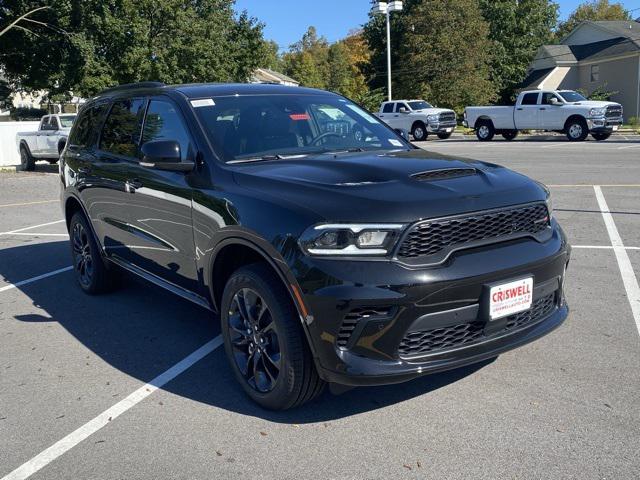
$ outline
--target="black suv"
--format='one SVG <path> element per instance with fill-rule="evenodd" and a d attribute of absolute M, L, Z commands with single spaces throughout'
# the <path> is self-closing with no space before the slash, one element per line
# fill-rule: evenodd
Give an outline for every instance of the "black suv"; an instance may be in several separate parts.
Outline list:
<path fill-rule="evenodd" d="M 394 383 L 488 359 L 547 334 L 562 323 L 568 315 L 562 287 L 571 248 L 552 214 L 549 192 L 543 185 L 498 165 L 441 155 L 414 148 L 404 137 L 349 100 L 325 91 L 274 85 L 207 84 L 174 86 L 146 82 L 107 90 L 83 106 L 61 159 L 62 202 L 70 235 L 75 271 L 82 290 L 95 294 L 112 288 L 122 268 L 219 314 L 226 352 L 236 377 L 249 396 L 268 409 L 287 409 L 317 397 L 326 383 L 351 386 Z"/>

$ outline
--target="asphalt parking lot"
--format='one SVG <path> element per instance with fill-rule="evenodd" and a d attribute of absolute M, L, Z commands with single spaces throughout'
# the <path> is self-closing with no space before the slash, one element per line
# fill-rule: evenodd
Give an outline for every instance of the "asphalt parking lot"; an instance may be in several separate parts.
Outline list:
<path fill-rule="evenodd" d="M 555 213 L 575 246 L 565 287 L 572 313 L 563 326 L 548 336 L 490 362 L 393 386 L 355 389 L 337 397 L 327 393 L 301 409 L 280 413 L 266 412 L 248 401 L 234 379 L 219 344 L 217 320 L 211 313 L 149 285 L 130 278 L 119 291 L 100 297 L 85 296 L 74 283 L 66 234 L 58 200 L 58 177 L 39 163 L 37 173 L 0 174 L 0 479 L 99 479 L 288 478 L 384 479 L 393 478 L 545 479 L 552 478 L 607 479 L 640 479 L 640 288 L 640 137 L 617 136 L 606 142 L 569 143 L 561 137 L 541 137 L 484 143 L 461 137 L 419 144 L 437 153 L 477 158 L 507 166 L 550 185 L 554 197 Z"/>

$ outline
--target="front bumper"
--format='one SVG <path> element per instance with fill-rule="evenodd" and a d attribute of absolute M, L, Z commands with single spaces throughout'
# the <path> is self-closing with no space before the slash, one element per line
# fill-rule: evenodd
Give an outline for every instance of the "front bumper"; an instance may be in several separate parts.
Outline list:
<path fill-rule="evenodd" d="M 455 129 L 457 125 L 456 122 L 442 122 L 440 123 L 432 123 L 427 125 L 427 129 L 428 133 L 452 133 Z"/>
<path fill-rule="evenodd" d="M 442 266 L 427 268 L 412 268 L 388 261 L 349 261 L 310 259 L 304 275 L 298 277 L 311 318 L 306 322 L 320 375 L 328 382 L 354 386 L 399 383 L 422 375 L 451 369 L 481 361 L 530 342 L 552 331 L 566 319 L 568 311 L 562 290 L 565 269 L 570 257 L 570 248 L 560 227 L 554 221 L 554 231 L 550 240 L 540 243 L 532 239 L 525 239 L 458 252 Z M 553 295 L 553 308 L 546 311 L 544 316 L 510 329 L 503 325 L 485 321 L 484 306 L 486 287 L 491 284 L 521 278 L 526 275 L 534 277 L 534 302 L 543 296 Z M 471 342 L 409 354 L 405 350 L 407 334 L 418 331 L 431 331 L 452 327 L 470 324 L 482 331 Z M 355 317 L 353 312 L 370 312 L 361 318 Z"/>
<path fill-rule="evenodd" d="M 612 132 L 618 130 L 623 123 L 623 117 L 606 117 L 602 116 L 604 117 L 587 118 L 587 124 L 590 132 L 595 133 L 607 133 Z"/>

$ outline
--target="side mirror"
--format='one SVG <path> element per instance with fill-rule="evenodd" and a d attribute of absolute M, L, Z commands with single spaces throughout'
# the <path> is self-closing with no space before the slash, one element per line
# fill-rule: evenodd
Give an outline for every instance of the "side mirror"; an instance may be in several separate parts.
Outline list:
<path fill-rule="evenodd" d="M 396 128 L 398 129 L 394 129 L 397 134 L 407 141 L 409 141 L 409 133 L 406 129 Z"/>
<path fill-rule="evenodd" d="M 408 113 L 408 112 L 407 108 L 403 107 L 400 107 L 398 111 L 400 113 Z"/>
<path fill-rule="evenodd" d="M 556 106 L 562 105 L 561 104 L 561 103 L 556 97 L 552 97 L 550 100 L 550 104 Z"/>
<path fill-rule="evenodd" d="M 142 156 L 141 166 L 161 170 L 181 172 L 190 172 L 195 166 L 194 162 L 187 161 L 183 162 L 181 159 L 181 151 L 180 144 L 175 141 L 166 141 L 154 141 L 145 143 L 141 148 Z"/>

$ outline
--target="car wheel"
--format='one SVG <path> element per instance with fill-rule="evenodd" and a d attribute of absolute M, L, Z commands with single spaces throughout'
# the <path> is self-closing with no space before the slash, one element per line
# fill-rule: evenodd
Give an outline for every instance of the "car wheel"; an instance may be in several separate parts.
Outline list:
<path fill-rule="evenodd" d="M 108 266 L 102 256 L 92 232 L 84 215 L 82 212 L 76 212 L 72 218 L 69 227 L 69 231 L 74 271 L 78 282 L 83 291 L 89 294 L 97 294 L 111 291 L 117 283 L 116 271 Z"/>
<path fill-rule="evenodd" d="M 279 278 L 266 264 L 254 264 L 240 269 L 231 276 L 224 290 L 221 305 L 221 327 L 227 356 L 235 376 L 248 396 L 263 407 L 272 410 L 284 410 L 304 404 L 314 398 L 322 392 L 324 385 L 317 372 L 296 310 L 289 295 Z"/>
<path fill-rule="evenodd" d="M 476 127 L 476 135 L 479 141 L 491 141 L 495 135 L 495 129 L 491 121 L 484 120 L 478 123 Z"/>
<path fill-rule="evenodd" d="M 610 133 L 592 133 L 592 137 L 597 141 L 604 141 L 608 139 L 611 135 Z"/>
<path fill-rule="evenodd" d="M 516 130 L 512 130 L 514 131 L 506 131 L 502 133 L 502 136 L 505 140 L 510 141 L 514 140 L 518 135 L 520 133 Z"/>
<path fill-rule="evenodd" d="M 585 121 L 581 119 L 572 120 L 567 124 L 566 133 L 567 138 L 571 141 L 584 141 L 587 137 L 589 133 L 588 131 L 588 127 Z"/>
<path fill-rule="evenodd" d="M 420 122 L 416 122 L 413 127 L 411 133 L 415 141 L 426 141 L 428 137 L 428 135 L 426 127 L 424 123 Z"/>
<path fill-rule="evenodd" d="M 31 155 L 28 149 L 25 145 L 20 145 L 20 158 L 21 162 L 20 166 L 20 170 L 25 171 L 33 171 L 35 168 L 35 159 Z"/>
<path fill-rule="evenodd" d="M 443 140 L 449 139 L 452 135 L 452 132 L 448 132 L 450 133 L 439 133 L 437 134 L 438 138 L 442 139 Z"/>

